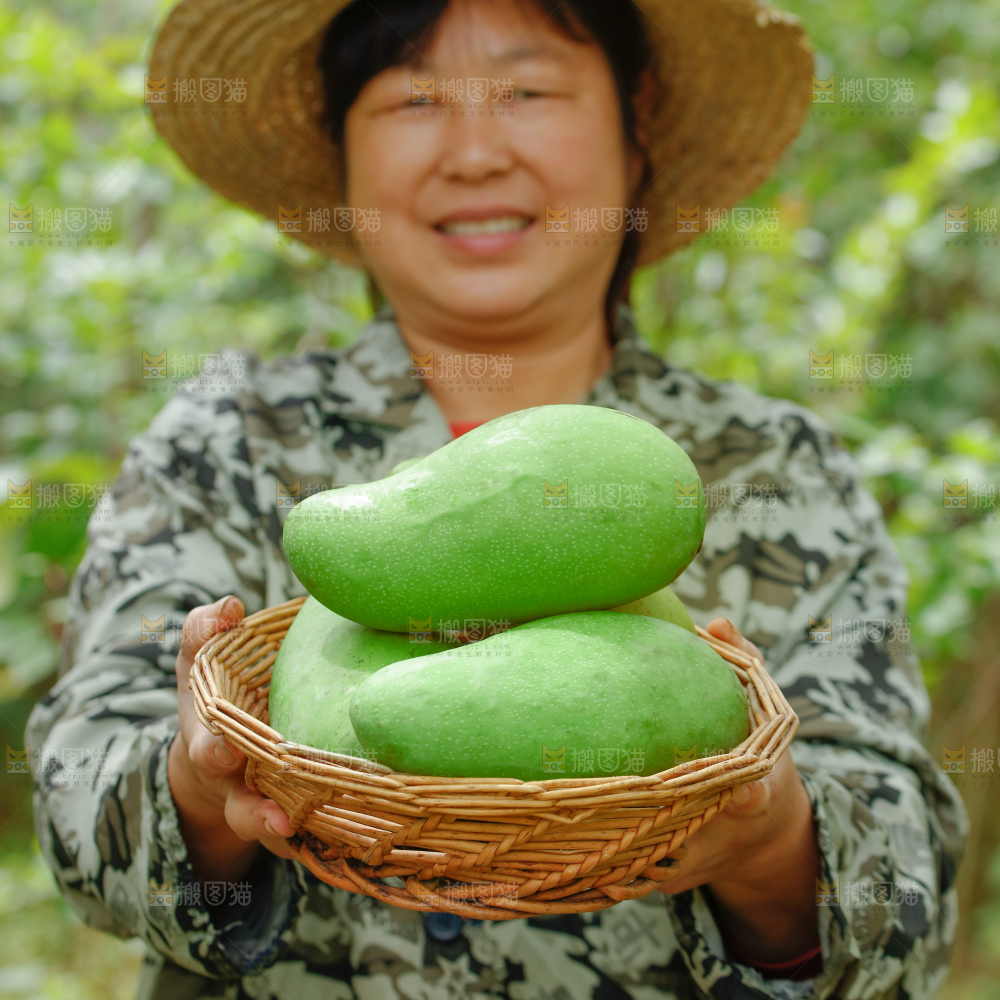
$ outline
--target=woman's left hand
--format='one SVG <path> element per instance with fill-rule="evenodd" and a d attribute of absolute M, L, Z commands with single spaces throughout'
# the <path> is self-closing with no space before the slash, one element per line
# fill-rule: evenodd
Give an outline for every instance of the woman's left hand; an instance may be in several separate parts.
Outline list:
<path fill-rule="evenodd" d="M 659 890 L 670 895 L 707 885 L 727 939 L 740 951 L 764 962 L 778 962 L 798 955 L 819 943 L 814 881 L 821 874 L 820 857 L 812 816 L 812 805 L 790 754 L 786 750 L 766 777 L 738 786 L 724 809 L 688 838 L 673 869 L 677 873 L 662 883 Z M 707 627 L 708 633 L 764 661 L 755 645 L 744 638 L 727 618 L 715 618 Z"/>

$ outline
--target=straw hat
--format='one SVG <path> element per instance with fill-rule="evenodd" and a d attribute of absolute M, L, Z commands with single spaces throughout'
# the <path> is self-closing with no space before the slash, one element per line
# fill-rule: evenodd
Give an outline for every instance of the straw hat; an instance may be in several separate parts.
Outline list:
<path fill-rule="evenodd" d="M 359 265 L 352 243 L 332 224 L 328 233 L 311 233 L 306 222 L 308 209 L 333 208 L 343 204 L 335 146 L 321 124 L 324 85 L 315 61 L 324 29 L 349 0 L 182 0 L 168 15 L 155 40 L 145 100 L 154 107 L 154 124 L 193 172 L 226 197 L 278 223 L 280 205 L 286 213 L 301 209 L 301 224 L 287 223 L 278 227 L 328 256 Z M 649 213 L 638 263 L 645 264 L 691 243 L 698 233 L 679 222 L 678 209 L 722 209 L 735 205 L 762 182 L 801 127 L 811 99 L 812 49 L 796 18 L 756 0 L 638 0 L 655 54 L 660 92 L 655 104 L 649 153 L 653 179 L 640 194 L 639 205 Z"/>

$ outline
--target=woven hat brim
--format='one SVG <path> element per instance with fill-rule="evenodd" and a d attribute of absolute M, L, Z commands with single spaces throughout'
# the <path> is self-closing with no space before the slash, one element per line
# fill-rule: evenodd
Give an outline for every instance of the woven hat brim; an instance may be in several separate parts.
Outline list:
<path fill-rule="evenodd" d="M 698 232 L 678 231 L 677 208 L 728 209 L 764 182 L 801 127 L 810 104 L 813 58 L 810 44 L 796 18 L 755 0 L 638 0 L 656 56 L 659 91 L 649 129 L 651 178 L 636 200 L 649 213 L 637 265 L 647 264 L 692 242 Z M 225 80 L 246 81 L 245 115 L 219 115 L 217 104 L 199 100 L 169 107 L 154 117 L 155 126 L 194 173 L 230 200 L 277 222 L 279 206 L 287 210 L 334 209 L 343 199 L 336 149 L 322 124 L 323 86 L 316 59 L 324 29 L 347 0 L 182 0 L 168 15 L 156 37 L 149 72 L 151 80 Z M 309 232 L 304 220 L 299 231 L 287 233 L 325 255 L 355 266 L 361 265 L 350 234 Z"/>

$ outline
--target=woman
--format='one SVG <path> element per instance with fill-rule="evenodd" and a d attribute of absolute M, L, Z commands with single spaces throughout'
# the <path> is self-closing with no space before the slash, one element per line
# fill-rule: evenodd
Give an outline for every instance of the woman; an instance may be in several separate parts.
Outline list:
<path fill-rule="evenodd" d="M 249 388 L 208 395 L 194 379 L 133 443 L 114 491 L 111 526 L 95 523 L 75 587 L 62 678 L 31 719 L 30 744 L 55 761 L 62 746 L 98 746 L 107 751 L 102 793 L 65 785 L 54 762 L 38 777 L 37 820 L 41 843 L 72 905 L 95 926 L 150 942 L 143 996 L 361 997 L 672 997 L 929 993 L 944 975 L 955 915 L 953 875 L 966 830 L 959 800 L 919 743 L 928 701 L 912 654 L 890 635 L 823 647 L 810 622 L 903 618 L 906 578 L 853 463 L 806 410 L 664 366 L 633 328 L 626 303 L 630 270 L 691 240 L 671 223 L 676 205 L 727 207 L 758 183 L 801 124 L 812 66 L 802 33 L 791 20 L 749 0 L 626 3 L 471 0 L 367 3 L 185 0 L 161 29 L 149 77 L 245 79 L 248 117 L 166 116 L 156 122 L 190 167 L 231 198 L 273 217 L 319 251 L 363 265 L 388 304 L 348 349 L 248 367 Z M 761 652 L 803 721 L 796 741 L 767 780 L 743 787 L 725 812 L 689 838 L 677 875 L 660 893 L 597 913 L 494 923 L 421 916 L 323 885 L 288 859 L 289 823 L 279 807 L 245 788 L 243 757 L 197 723 L 186 682 L 194 653 L 208 637 L 249 613 L 304 593 L 280 550 L 284 496 L 381 478 L 402 459 L 428 453 L 475 424 L 516 409 L 560 401 L 617 407 L 659 425 L 690 452 L 705 484 L 753 483 L 777 496 L 772 519 L 748 524 L 712 519 L 701 554 L 675 585 L 696 618 L 717 635 Z M 458 387 L 439 376 L 459 358 L 487 358 L 486 378 Z M 181 641 L 139 642 L 140 618 L 184 623 Z M 351 218 L 366 220 L 348 239 L 305 221 Z M 455 82 L 486 81 L 490 99 L 470 104 Z"/>

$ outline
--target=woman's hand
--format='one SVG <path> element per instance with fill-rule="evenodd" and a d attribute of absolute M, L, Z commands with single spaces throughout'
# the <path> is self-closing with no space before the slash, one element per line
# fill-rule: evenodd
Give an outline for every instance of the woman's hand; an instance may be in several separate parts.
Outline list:
<path fill-rule="evenodd" d="M 814 883 L 821 871 L 810 800 L 787 749 L 766 777 L 737 787 L 725 809 L 688 838 L 681 850 L 682 858 L 675 867 L 676 875 L 662 883 L 661 891 L 671 895 L 699 886 L 707 886 L 726 937 L 738 951 L 764 962 L 777 962 L 797 956 L 819 943 Z M 743 637 L 729 620 L 717 617 L 706 628 L 711 635 L 763 660 L 758 648 Z"/>
<path fill-rule="evenodd" d="M 236 881 L 252 867 L 262 845 L 282 858 L 291 856 L 284 839 L 294 832 L 280 806 L 248 788 L 244 779 L 246 757 L 242 752 L 211 733 L 197 717 L 188 681 L 195 654 L 207 640 L 239 623 L 245 614 L 241 600 L 230 595 L 211 605 L 197 607 L 186 615 L 179 654 L 176 663 L 180 724 L 180 730 L 169 749 L 168 778 L 194 874 L 201 881 Z"/>

